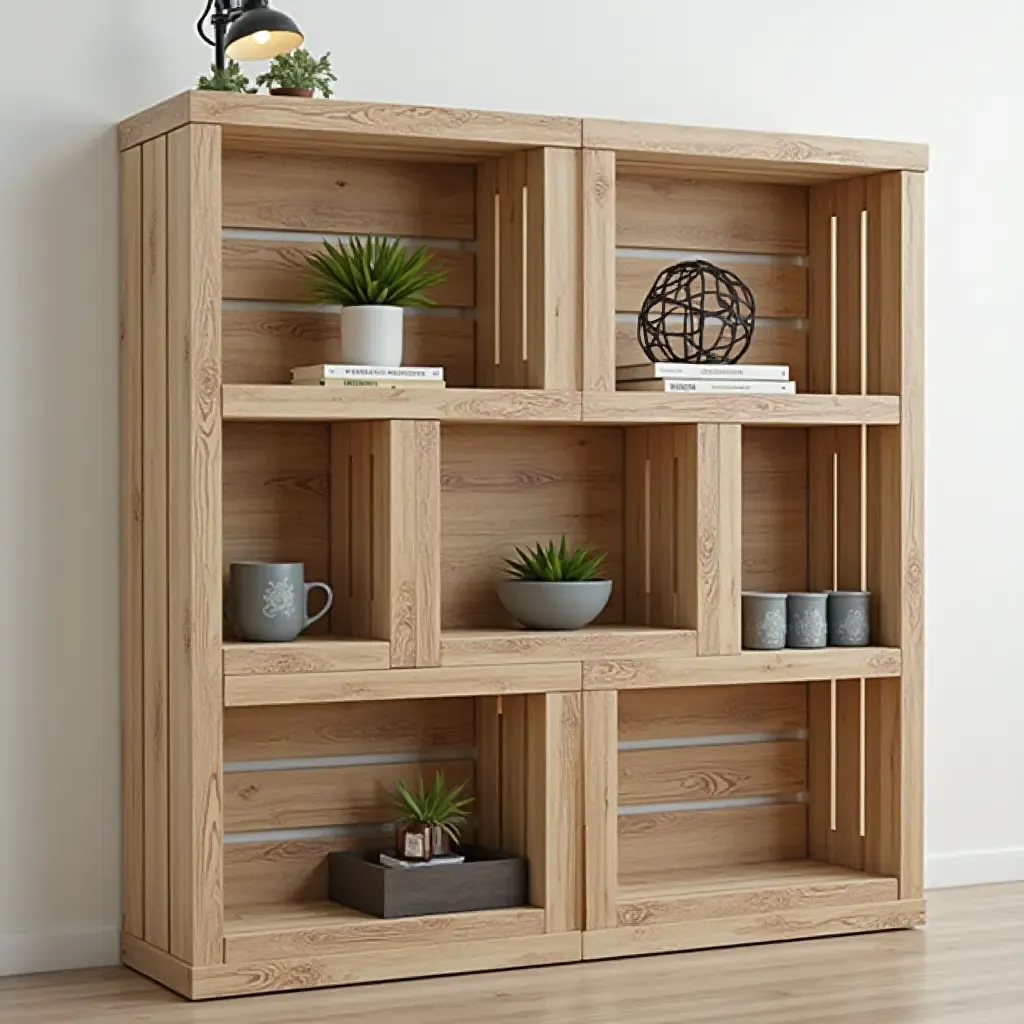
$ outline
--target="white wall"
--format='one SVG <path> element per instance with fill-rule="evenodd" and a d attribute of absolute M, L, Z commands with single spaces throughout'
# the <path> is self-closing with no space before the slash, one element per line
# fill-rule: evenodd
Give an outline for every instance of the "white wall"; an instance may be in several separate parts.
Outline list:
<path fill-rule="evenodd" d="M 1020 334 L 1024 72 L 1024 8 L 1014 0 L 735 0 L 727 5 L 661 0 L 445 0 L 358 4 L 279 0 L 302 23 L 315 50 L 332 49 L 343 97 L 928 141 L 934 165 L 928 180 L 928 566 L 927 841 L 930 879 L 935 885 L 1024 876 L 1024 689 L 1019 666 L 1024 494 L 1019 388 L 1024 369 Z M 40 0 L 18 11 L 33 46 L 7 53 L 0 140 L 0 270 L 0 482 L 0 666 L 0 973 L 115 961 L 119 915 L 118 521 L 116 121 L 190 85 L 210 57 L 191 31 L 201 0 L 129 3 L 124 0 Z"/>

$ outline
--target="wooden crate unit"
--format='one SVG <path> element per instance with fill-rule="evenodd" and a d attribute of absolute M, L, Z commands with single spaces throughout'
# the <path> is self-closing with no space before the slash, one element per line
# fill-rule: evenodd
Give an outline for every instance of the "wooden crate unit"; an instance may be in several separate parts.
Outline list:
<path fill-rule="evenodd" d="M 454 110 L 188 93 L 121 125 L 122 229 L 125 963 L 194 999 L 908 926 L 921 922 L 921 218 L 922 146 Z M 477 801 L 472 836 L 529 860 L 528 907 L 383 922 L 327 901 L 326 854 L 387 843 L 387 789 L 439 768 L 470 785 Z M 428 244 L 450 271 L 436 310 L 406 318 L 406 361 L 444 365 L 447 390 L 298 388 L 287 385 L 290 367 L 333 359 L 338 316 L 304 305 L 304 257 L 322 238 L 370 232 Z M 790 362 L 803 393 L 793 397 L 665 395 L 615 392 L 615 364 L 637 359 L 631 321 L 657 270 L 690 252 L 735 268 L 755 289 L 760 319 L 752 360 Z M 492 589 L 513 546 L 562 535 L 606 550 L 614 597 L 600 620 L 579 633 L 535 633 L 514 627 Z M 861 650 L 746 652 L 740 646 L 740 590 L 827 588 L 871 588 L 877 646 Z M 293 644 L 243 644 L 221 623 L 227 566 L 242 559 L 299 561 L 336 591 L 332 614 Z"/>

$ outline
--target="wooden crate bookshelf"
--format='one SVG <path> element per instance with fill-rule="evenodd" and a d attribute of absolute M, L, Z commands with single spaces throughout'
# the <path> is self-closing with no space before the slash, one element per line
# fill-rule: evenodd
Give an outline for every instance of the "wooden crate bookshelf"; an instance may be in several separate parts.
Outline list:
<path fill-rule="evenodd" d="M 388 105 L 187 93 L 122 124 L 125 963 L 193 999 L 911 926 L 922 922 L 921 203 L 926 150 L 912 145 Z M 470 784 L 477 798 L 473 837 L 529 860 L 529 906 L 386 922 L 327 902 L 326 853 L 386 843 L 386 788 L 437 767 Z M 445 366 L 446 390 L 297 388 L 287 384 L 290 367 L 332 359 L 338 316 L 304 304 L 302 257 L 321 237 L 377 232 L 428 244 L 451 271 L 435 310 L 406 318 L 406 361 Z M 655 271 L 686 254 L 711 255 L 752 284 L 760 317 L 751 359 L 789 363 L 802 392 L 794 396 L 694 396 L 615 391 L 615 365 L 637 357 L 632 319 Z M 492 586 L 513 546 L 562 535 L 607 551 L 614 598 L 598 622 L 575 634 L 519 630 L 498 604 Z M 739 644 L 742 589 L 871 589 L 876 647 L 749 652 Z M 243 559 L 299 561 L 336 591 L 332 614 L 293 644 L 244 644 L 221 622 L 227 566 Z"/>

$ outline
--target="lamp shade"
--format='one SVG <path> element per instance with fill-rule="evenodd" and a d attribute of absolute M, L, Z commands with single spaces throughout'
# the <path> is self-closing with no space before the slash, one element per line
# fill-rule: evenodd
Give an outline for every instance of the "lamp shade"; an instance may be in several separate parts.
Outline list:
<path fill-rule="evenodd" d="M 225 41 L 225 50 L 229 58 L 241 61 L 269 59 L 288 52 L 302 45 L 304 36 L 293 20 L 285 14 L 272 10 L 267 0 L 246 0 L 242 14 L 230 25 Z"/>

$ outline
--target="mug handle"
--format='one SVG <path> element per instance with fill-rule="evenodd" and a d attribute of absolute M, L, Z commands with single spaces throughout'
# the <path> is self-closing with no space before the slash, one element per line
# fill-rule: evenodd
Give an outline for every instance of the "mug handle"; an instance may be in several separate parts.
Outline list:
<path fill-rule="evenodd" d="M 333 590 L 328 584 L 320 582 L 305 583 L 306 608 L 307 610 L 303 627 L 304 630 L 311 626 L 325 616 L 331 608 L 333 603 Z M 308 610 L 309 596 L 312 590 L 317 588 L 324 590 L 326 594 L 326 603 L 322 610 L 312 617 L 308 616 Z"/>

